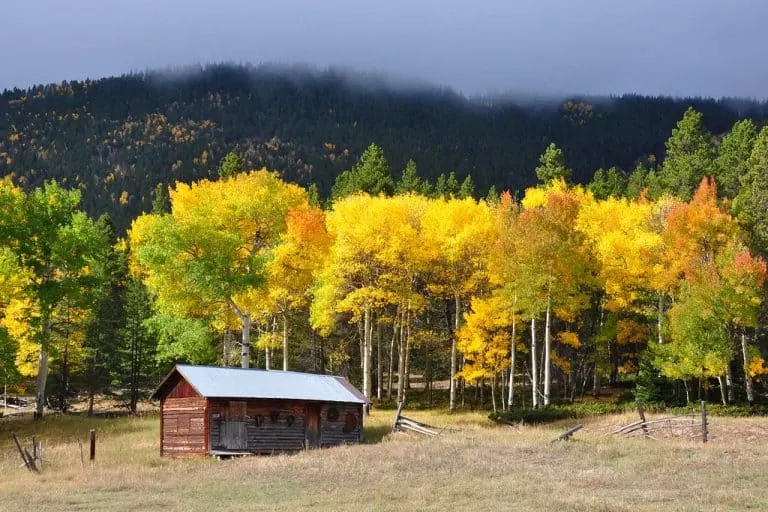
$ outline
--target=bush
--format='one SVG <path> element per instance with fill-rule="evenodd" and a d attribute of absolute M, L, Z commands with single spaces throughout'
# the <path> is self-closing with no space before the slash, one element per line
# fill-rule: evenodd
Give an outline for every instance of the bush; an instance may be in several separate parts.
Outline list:
<path fill-rule="evenodd" d="M 496 422 L 500 420 L 512 422 L 539 423 L 544 423 L 556 421 L 564 419 L 571 419 L 608 414 L 620 413 L 626 410 L 634 408 L 634 406 L 620 404 L 602 403 L 593 402 L 595 403 L 584 403 L 560 405 L 554 405 L 547 407 L 536 409 L 516 409 L 509 411 L 493 413 L 488 417 Z"/>

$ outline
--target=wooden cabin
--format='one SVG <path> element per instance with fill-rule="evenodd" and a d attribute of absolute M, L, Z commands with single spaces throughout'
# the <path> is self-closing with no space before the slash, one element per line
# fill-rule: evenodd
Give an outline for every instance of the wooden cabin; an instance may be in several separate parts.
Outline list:
<path fill-rule="evenodd" d="M 364 407 L 370 402 L 343 377 L 283 371 L 183 365 L 176 365 L 153 393 L 152 398 L 160 400 L 160 456 L 267 454 L 362 442 Z"/>

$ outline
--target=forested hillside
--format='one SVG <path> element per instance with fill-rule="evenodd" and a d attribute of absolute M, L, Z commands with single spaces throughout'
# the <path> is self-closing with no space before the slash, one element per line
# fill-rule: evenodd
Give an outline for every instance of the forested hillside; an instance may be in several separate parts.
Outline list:
<path fill-rule="evenodd" d="M 144 392 L 176 361 L 344 374 L 377 401 L 405 399 L 418 379 L 430 404 L 435 382 L 449 383 L 445 400 L 452 410 L 467 404 L 504 408 L 548 405 L 625 384 L 644 402 L 683 403 L 698 398 L 753 404 L 766 401 L 768 341 L 764 335 L 768 242 L 768 126 L 760 119 L 761 105 L 746 103 L 741 111 L 713 101 L 688 102 L 634 97 L 523 108 L 467 100 L 449 93 L 393 91 L 333 74 L 290 76 L 218 66 L 188 77 L 135 76 L 6 93 L 0 188 L 0 369 L 6 381 L 37 393 L 37 415 L 45 405 L 65 411 L 74 395 L 120 394 L 133 411 Z M 737 119 L 750 111 L 756 119 Z"/>
<path fill-rule="evenodd" d="M 174 74 L 155 72 L 5 91 L 0 98 L 0 176 L 14 173 L 17 183 L 29 191 L 51 177 L 66 187 L 81 189 L 84 209 L 93 216 L 108 212 L 121 233 L 138 213 L 149 210 L 155 185 L 213 177 L 224 155 L 233 150 L 249 169 L 266 167 L 301 185 L 317 184 L 323 196 L 328 194 L 337 174 L 351 167 L 371 141 L 383 148 L 396 175 L 410 158 L 415 161 L 420 175 L 432 181 L 442 173 L 455 172 L 460 182 L 470 173 L 481 196 L 490 187 L 520 191 L 535 182 L 533 170 L 542 151 L 552 141 L 564 150 L 576 182 L 587 183 L 597 169 L 617 166 L 628 174 L 640 161 L 653 168 L 663 159 L 665 139 L 689 105 L 703 113 L 708 131 L 719 137 L 740 117 L 764 118 L 767 105 L 747 102 L 625 96 L 618 98 L 577 98 L 517 105 L 513 99 L 468 99 L 450 91 L 422 86 L 396 87 L 376 77 L 331 71 L 318 73 L 305 70 L 219 65 Z"/>

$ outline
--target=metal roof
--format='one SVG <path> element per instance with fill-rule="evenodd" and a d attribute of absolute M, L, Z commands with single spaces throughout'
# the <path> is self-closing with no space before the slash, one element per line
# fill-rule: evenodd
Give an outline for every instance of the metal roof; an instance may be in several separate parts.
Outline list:
<path fill-rule="evenodd" d="M 167 380 L 177 371 L 202 397 L 219 398 L 246 398 L 287 399 L 366 404 L 370 401 L 343 377 L 286 371 L 186 365 L 176 365 L 154 392 L 152 397 L 157 397 Z"/>

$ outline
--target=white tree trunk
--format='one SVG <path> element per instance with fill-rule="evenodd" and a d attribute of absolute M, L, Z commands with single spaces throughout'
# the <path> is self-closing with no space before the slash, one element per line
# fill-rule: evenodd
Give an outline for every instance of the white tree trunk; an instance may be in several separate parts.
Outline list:
<path fill-rule="evenodd" d="M 752 379 L 748 372 L 747 367 L 749 363 L 748 355 L 747 350 L 747 336 L 745 331 L 742 331 L 741 336 L 741 344 L 743 360 L 745 379 L 745 386 L 748 403 L 751 405 L 754 403 L 754 395 Z"/>
<path fill-rule="evenodd" d="M 44 410 L 45 400 L 46 393 L 45 395 L 48 370 L 48 352 L 45 343 L 41 343 L 40 349 L 38 373 L 36 387 L 36 401 L 35 418 L 42 419 Z M 50 327 L 48 326 L 43 328 L 46 329 L 50 332 Z"/>
<path fill-rule="evenodd" d="M 382 381 L 383 377 L 382 345 L 382 327 L 381 323 L 377 320 L 376 322 L 377 326 L 377 394 L 377 398 L 380 402 L 382 400 L 383 392 L 383 385 Z"/>
<path fill-rule="evenodd" d="M 249 368 L 250 362 L 250 316 L 247 314 L 241 314 L 242 330 L 242 336 L 241 359 L 241 368 Z"/>
<path fill-rule="evenodd" d="M 717 377 L 720 389 L 721 399 L 723 405 L 727 405 L 727 395 L 725 382 L 725 378 L 723 376 L 719 376 Z"/>
<path fill-rule="evenodd" d="M 400 309 L 398 308 L 395 315 L 393 323 L 393 335 L 391 341 L 389 353 L 389 368 L 388 375 L 387 396 L 388 400 L 392 398 L 393 379 L 394 365 L 394 350 L 395 342 L 398 338 L 398 329 L 399 323 Z"/>
<path fill-rule="evenodd" d="M 513 405 L 514 397 L 514 376 L 516 360 L 516 316 L 513 310 L 512 325 L 512 340 L 510 346 L 510 370 L 509 377 L 508 400 L 507 404 L 510 409 Z"/>
<path fill-rule="evenodd" d="M 734 395 L 733 384 L 733 377 L 730 362 L 727 367 L 726 379 L 727 393 L 727 397 L 728 403 L 733 403 L 735 399 Z"/>
<path fill-rule="evenodd" d="M 364 310 L 363 341 L 362 349 L 363 367 L 363 393 L 366 398 L 370 399 L 372 390 L 371 381 L 371 315 L 371 309 L 369 305 L 366 305 Z"/>
<path fill-rule="evenodd" d="M 406 311 L 406 333 L 405 356 L 405 373 L 404 385 L 406 392 L 410 389 L 410 385 L 411 345 L 412 347 L 411 338 L 411 302 L 409 299 L 408 303 L 408 307 Z"/>
<path fill-rule="evenodd" d="M 404 307 L 401 315 L 399 333 L 398 358 L 398 372 L 397 395 L 397 399 L 398 403 L 404 401 L 405 385 L 404 387 L 405 379 L 405 352 L 406 354 L 405 345 L 406 331 L 405 327 L 406 317 Z"/>
<path fill-rule="evenodd" d="M 663 324 L 664 302 L 664 297 L 663 293 L 659 293 L 658 312 L 657 321 L 658 343 L 663 345 L 663 337 L 662 330 Z"/>
<path fill-rule="evenodd" d="M 461 306 L 459 295 L 458 294 L 454 296 L 455 304 L 455 316 L 454 331 L 451 342 L 451 359 L 450 363 L 451 367 L 450 392 L 449 409 L 451 412 L 455 411 L 456 393 L 456 377 L 457 371 L 456 348 L 458 332 L 460 324 Z"/>
<path fill-rule="evenodd" d="M 548 298 L 545 323 L 545 340 L 544 375 L 544 406 L 550 406 L 551 382 L 551 332 L 550 334 L 551 326 L 551 300 Z"/>
<path fill-rule="evenodd" d="M 495 372 L 492 376 L 491 381 L 491 388 L 492 408 L 493 412 L 495 413 L 497 412 L 497 408 L 495 392 L 496 384 L 496 376 Z"/>
<path fill-rule="evenodd" d="M 531 371 L 532 393 L 532 407 L 535 408 L 538 406 L 538 368 L 536 348 L 535 320 L 533 317 L 531 320 Z"/>
<path fill-rule="evenodd" d="M 288 335 L 287 318 L 287 314 L 283 313 L 282 317 L 283 321 L 283 333 L 282 331 L 283 339 L 283 371 L 288 371 Z"/>

